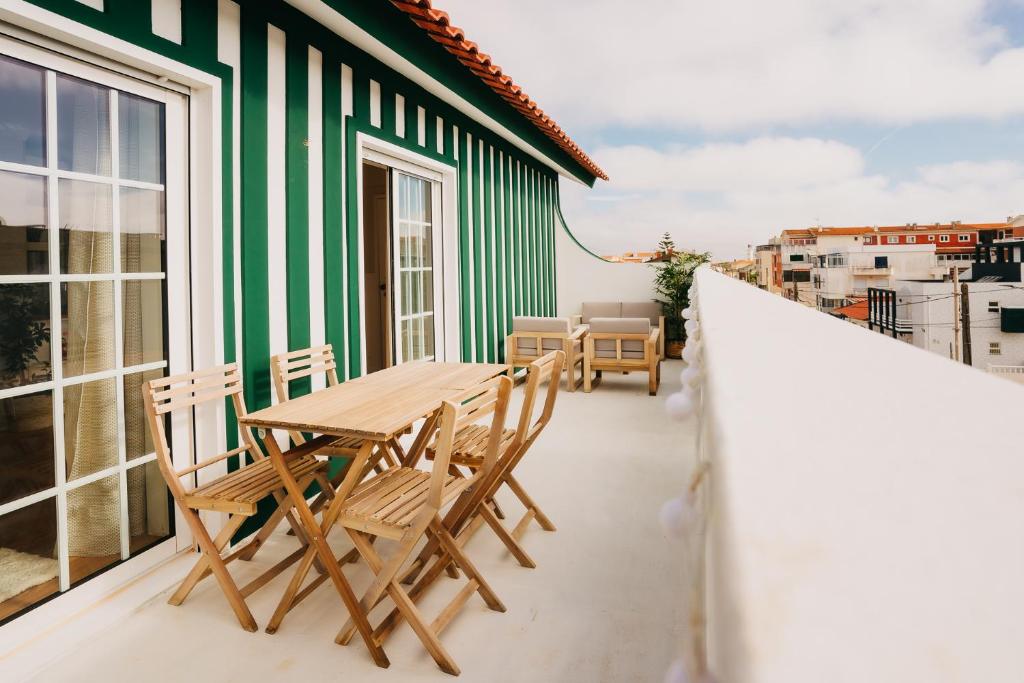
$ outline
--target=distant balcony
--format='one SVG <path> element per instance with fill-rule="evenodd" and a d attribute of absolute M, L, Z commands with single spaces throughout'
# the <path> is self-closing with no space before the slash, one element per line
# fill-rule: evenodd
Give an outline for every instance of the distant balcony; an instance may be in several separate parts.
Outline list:
<path fill-rule="evenodd" d="M 856 276 L 879 277 L 890 277 L 893 273 L 892 267 L 857 266 L 852 266 L 852 274 Z"/>

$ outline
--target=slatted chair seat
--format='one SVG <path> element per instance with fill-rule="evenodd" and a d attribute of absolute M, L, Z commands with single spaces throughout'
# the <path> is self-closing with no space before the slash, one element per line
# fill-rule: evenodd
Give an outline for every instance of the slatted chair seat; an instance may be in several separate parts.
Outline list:
<path fill-rule="evenodd" d="M 244 515 L 255 515 L 259 501 L 273 492 L 281 489 L 283 485 L 270 460 L 264 459 L 218 478 L 194 489 L 185 496 L 185 502 L 192 508 L 218 511 Z M 301 481 L 316 473 L 326 473 L 326 464 L 310 457 L 296 459 L 288 464 L 297 481 Z"/>
<path fill-rule="evenodd" d="M 463 427 L 455 436 L 450 462 L 454 465 L 463 466 L 475 470 L 483 466 L 485 454 L 490 433 L 489 425 L 476 424 Z M 498 448 L 499 454 L 503 453 L 512 442 L 516 434 L 515 429 L 504 429 L 502 433 Z M 429 445 L 425 456 L 429 460 L 433 460 L 436 442 Z"/>
<path fill-rule="evenodd" d="M 427 504 L 432 473 L 410 468 L 391 468 L 358 486 L 347 501 L 341 515 L 344 526 L 391 538 L 400 538 L 413 523 Z M 447 505 L 468 487 L 476 479 L 447 475 L 444 480 L 441 498 L 442 506 Z"/>

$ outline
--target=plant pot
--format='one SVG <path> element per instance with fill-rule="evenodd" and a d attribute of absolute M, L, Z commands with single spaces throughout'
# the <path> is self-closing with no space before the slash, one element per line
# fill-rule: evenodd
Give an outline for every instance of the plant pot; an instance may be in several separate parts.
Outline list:
<path fill-rule="evenodd" d="M 679 359 L 682 357 L 682 353 L 684 346 L 684 342 L 680 341 L 669 341 L 666 345 L 665 353 L 668 358 Z"/>

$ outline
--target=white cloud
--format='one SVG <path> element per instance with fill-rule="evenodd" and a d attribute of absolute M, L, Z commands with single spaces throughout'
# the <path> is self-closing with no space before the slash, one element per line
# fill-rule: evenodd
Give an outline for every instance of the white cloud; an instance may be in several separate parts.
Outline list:
<path fill-rule="evenodd" d="M 1010 46 L 1005 29 L 988 22 L 986 0 L 727 0 L 648 0 L 642 3 L 624 3 L 619 0 L 446 0 L 440 5 L 550 114 L 570 132 L 613 124 L 675 128 L 692 126 L 719 131 L 747 130 L 769 125 L 793 125 L 842 120 L 902 124 L 955 117 L 999 117 L 1024 111 L 1024 89 L 1015 86 L 1024 70 L 1024 49 Z"/>
<path fill-rule="evenodd" d="M 863 160 L 857 150 L 833 141 L 770 139 L 739 145 L 712 144 L 671 154 L 637 146 L 607 149 L 609 159 L 614 159 L 616 177 L 642 179 L 631 184 L 635 194 L 623 201 L 588 201 L 606 196 L 621 199 L 611 188 L 590 190 L 571 182 L 562 182 L 562 210 L 571 230 L 589 247 L 603 254 L 651 248 L 665 230 L 671 232 L 681 247 L 712 251 L 719 258 L 743 256 L 745 245 L 762 243 L 784 228 L 814 225 L 862 225 L 966 221 L 997 221 L 1024 210 L 1024 164 L 1013 161 L 967 162 L 920 166 L 908 181 L 863 172 Z M 702 167 L 710 170 L 709 181 L 695 178 Z M 655 182 L 649 167 L 652 163 L 660 169 Z M 739 169 L 732 183 L 726 171 L 731 168 Z M 794 150 L 789 156 L 779 156 L 779 147 Z"/>

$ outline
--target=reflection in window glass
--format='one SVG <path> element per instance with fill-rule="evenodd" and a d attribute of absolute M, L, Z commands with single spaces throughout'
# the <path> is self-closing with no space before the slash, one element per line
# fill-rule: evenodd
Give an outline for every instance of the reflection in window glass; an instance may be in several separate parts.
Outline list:
<path fill-rule="evenodd" d="M 122 292 L 124 366 L 131 366 L 164 360 L 164 282 L 160 280 L 129 280 L 124 282 Z"/>
<path fill-rule="evenodd" d="M 61 283 L 62 324 L 64 332 L 64 376 L 69 377 L 108 370 L 114 366 L 115 356 L 115 336 L 113 314 L 113 284 L 110 280 Z"/>
<path fill-rule="evenodd" d="M 0 284 L 0 389 L 46 381 L 51 378 L 50 351 L 50 307 L 49 286 L 44 283 Z"/>
<path fill-rule="evenodd" d="M 164 193 L 156 190 L 122 187 L 120 193 L 121 262 L 123 272 L 162 272 L 163 262 L 165 239 L 165 216 Z"/>
<path fill-rule="evenodd" d="M 109 111 L 109 90 L 98 85 L 63 75 L 57 75 L 57 112 L 58 164 L 60 169 L 97 175 L 110 176 L 111 170 Z"/>
<path fill-rule="evenodd" d="M 119 152 L 119 172 L 121 178 L 163 184 L 163 179 L 163 125 L 164 107 L 157 102 L 122 92 L 118 96 Z"/>
<path fill-rule="evenodd" d="M 140 373 L 127 374 L 123 377 L 124 411 L 126 447 L 126 459 L 131 460 L 154 452 L 153 438 L 145 412 L 142 393 L 142 386 L 150 381 L 164 376 L 164 370 L 158 369 Z"/>
<path fill-rule="evenodd" d="M 0 275 L 45 274 L 49 272 L 47 235 L 46 228 L 46 177 L 29 174 L 0 171 L 0 227 Z"/>
<path fill-rule="evenodd" d="M 70 571 L 70 579 L 73 584 L 121 559 L 120 536 L 120 510 L 118 476 L 112 475 L 67 492 L 67 519 Z"/>
<path fill-rule="evenodd" d="M 127 486 L 130 554 L 134 555 L 170 535 L 172 526 L 167 486 L 155 461 L 150 462 L 127 470 Z"/>
<path fill-rule="evenodd" d="M 48 498 L 0 516 L 0 566 L 3 570 L 4 580 L 0 586 L 0 623 L 59 591 L 58 564 L 56 557 L 57 539 L 57 522 L 56 499 Z"/>
<path fill-rule="evenodd" d="M 52 392 L 45 391 L 31 394 L 0 399 L 0 459 L 3 474 L 0 478 L 0 505 L 55 486 L 52 398 Z"/>
<path fill-rule="evenodd" d="M 61 272 L 75 274 L 112 272 L 112 190 L 109 185 L 61 178 L 58 186 L 60 225 L 59 235 Z"/>
<path fill-rule="evenodd" d="M 45 101 L 44 70 L 0 55 L 0 125 L 2 129 L 0 136 L 0 160 L 36 166 L 45 166 Z"/>

